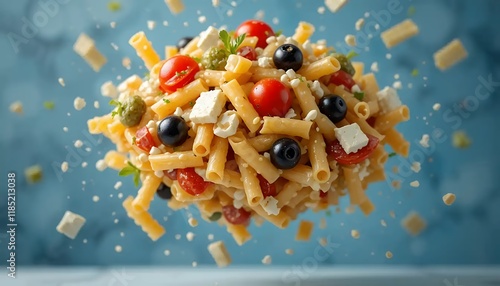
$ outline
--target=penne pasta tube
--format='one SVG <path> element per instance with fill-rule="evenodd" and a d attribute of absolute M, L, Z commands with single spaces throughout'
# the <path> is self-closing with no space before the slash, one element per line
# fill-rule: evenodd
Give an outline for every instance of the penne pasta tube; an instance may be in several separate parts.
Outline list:
<path fill-rule="evenodd" d="M 292 119 L 277 117 L 272 117 L 264 116 L 263 119 L 264 122 L 261 131 L 260 129 L 260 134 L 277 134 L 293 136 L 298 136 L 307 139 L 309 138 L 309 132 L 313 123 L 312 121 L 306 121 L 302 120 Z"/>

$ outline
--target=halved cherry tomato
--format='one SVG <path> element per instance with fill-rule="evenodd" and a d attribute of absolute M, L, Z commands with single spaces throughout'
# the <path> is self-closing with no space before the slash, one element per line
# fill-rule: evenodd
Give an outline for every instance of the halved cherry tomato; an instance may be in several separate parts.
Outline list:
<path fill-rule="evenodd" d="M 277 193 L 275 184 L 271 184 L 263 177 L 259 174 L 258 173 L 257 177 L 259 180 L 260 187 L 262 191 L 264 198 L 268 197 L 269 196 L 275 196 Z"/>
<path fill-rule="evenodd" d="M 230 223 L 236 225 L 243 225 L 248 224 L 248 223 L 250 219 L 251 213 L 242 208 L 238 209 L 236 208 L 232 205 L 227 205 L 229 206 L 223 206 L 222 208 L 222 212 L 226 220 Z"/>
<path fill-rule="evenodd" d="M 177 169 L 176 179 L 177 179 L 179 184 L 184 191 L 194 196 L 202 194 L 211 183 L 204 181 L 204 179 L 195 172 L 194 168 L 186 168 L 184 169 Z"/>
<path fill-rule="evenodd" d="M 194 80 L 195 75 L 200 69 L 197 62 L 192 58 L 188 56 L 182 55 L 177 55 L 165 61 L 159 72 L 159 76 L 160 84 L 159 88 L 164 92 L 170 93 L 174 92 L 179 88 L 181 88 L 185 86 L 189 83 Z"/>
<path fill-rule="evenodd" d="M 249 94 L 249 100 L 252 104 L 257 112 L 261 116 L 276 116 L 283 117 L 291 107 L 292 103 L 292 98 L 290 90 L 279 80 L 271 78 L 266 78 L 257 82 Z"/>
<path fill-rule="evenodd" d="M 137 131 L 135 135 L 136 141 L 135 139 L 136 146 L 145 151 L 149 153 L 149 152 L 153 146 L 157 148 L 157 145 L 152 136 L 147 126 L 145 126 L 137 130 Z"/>
<path fill-rule="evenodd" d="M 163 171 L 164 175 L 172 180 L 177 180 L 177 170 L 175 169 L 170 171 L 166 170 Z"/>
<path fill-rule="evenodd" d="M 369 157 L 377 146 L 379 142 L 378 138 L 369 134 L 366 134 L 369 140 L 368 145 L 359 150 L 355 153 L 347 154 L 343 148 L 338 140 L 336 140 L 327 145 L 326 150 L 329 155 L 340 164 L 347 165 L 357 164 L 360 163 Z"/>
<path fill-rule="evenodd" d="M 249 46 L 241 46 L 237 51 L 237 55 L 239 55 L 249 60 L 253 61 L 257 60 L 257 54 L 254 48 L 253 48 Z"/>
<path fill-rule="evenodd" d="M 344 86 L 346 90 L 350 92 L 352 88 L 356 83 L 353 79 L 351 75 L 342 70 L 336 71 L 338 72 L 333 73 L 330 79 L 330 83 L 332 83 L 338 86 L 342 85 Z"/>
<path fill-rule="evenodd" d="M 247 20 L 238 27 L 235 32 L 235 36 L 239 36 L 243 34 L 250 37 L 250 36 L 257 37 L 258 41 L 255 47 L 264 48 L 268 45 L 266 41 L 269 36 L 275 36 L 275 34 L 271 27 L 266 23 L 262 21 L 256 20 Z"/>

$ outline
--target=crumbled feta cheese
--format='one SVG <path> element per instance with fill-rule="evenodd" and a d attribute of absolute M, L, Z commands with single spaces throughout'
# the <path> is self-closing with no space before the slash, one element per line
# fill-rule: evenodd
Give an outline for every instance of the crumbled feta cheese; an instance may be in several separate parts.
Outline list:
<path fill-rule="evenodd" d="M 362 18 L 361 18 L 357 20 L 355 24 L 355 29 L 358 31 L 360 31 L 363 26 L 364 26 L 365 22 L 366 21 Z"/>
<path fill-rule="evenodd" d="M 419 142 L 421 146 L 425 148 L 429 148 L 429 144 L 430 136 L 428 134 L 424 134 Z"/>
<path fill-rule="evenodd" d="M 352 86 L 351 91 L 353 93 L 357 92 L 361 92 L 361 91 L 360 87 L 356 84 Z"/>
<path fill-rule="evenodd" d="M 376 93 L 380 109 L 380 112 L 383 114 L 390 112 L 398 108 L 402 105 L 402 103 L 395 89 L 390 87 L 386 87 Z"/>
<path fill-rule="evenodd" d="M 355 239 L 359 239 L 360 235 L 359 231 L 354 229 L 352 230 L 351 231 L 351 236 Z"/>
<path fill-rule="evenodd" d="M 69 167 L 68 162 L 64 161 L 61 165 L 61 171 L 64 173 L 68 171 Z"/>
<path fill-rule="evenodd" d="M 237 209 L 239 209 L 243 207 L 243 200 L 235 200 L 237 199 L 233 200 L 233 206 Z"/>
<path fill-rule="evenodd" d="M 198 224 L 198 222 L 195 218 L 191 217 L 188 219 L 188 224 L 192 227 L 196 227 Z"/>
<path fill-rule="evenodd" d="M 435 103 L 433 106 L 433 110 L 435 111 L 439 111 L 441 107 L 441 104 L 439 103 Z"/>
<path fill-rule="evenodd" d="M 400 81 L 395 81 L 393 84 L 393 88 L 398 89 L 402 89 L 402 82 Z"/>
<path fill-rule="evenodd" d="M 266 257 L 265 255 L 261 262 L 264 264 L 268 265 L 272 263 L 272 257 L 270 255 L 266 255 Z"/>
<path fill-rule="evenodd" d="M 203 23 L 201 24 L 205 23 L 207 18 L 205 17 L 207 16 L 202 16 L 204 15 L 198 17 L 198 19 L 199 23 Z"/>
<path fill-rule="evenodd" d="M 269 196 L 260 202 L 261 207 L 265 210 L 268 215 L 278 215 L 280 211 L 280 207 L 279 209 L 277 205 L 278 201 L 273 196 Z"/>
<path fill-rule="evenodd" d="M 220 3 L 220 0 L 212 0 L 212 6 L 214 7 L 218 7 Z"/>
<path fill-rule="evenodd" d="M 245 192 L 242 190 L 239 190 L 235 191 L 233 195 L 234 197 L 234 199 L 239 200 L 243 200 L 245 197 Z"/>
<path fill-rule="evenodd" d="M 389 53 L 386 54 L 386 59 L 390 60 L 392 57 L 393 56 Z"/>
<path fill-rule="evenodd" d="M 181 117 L 179 116 L 182 116 L 183 112 L 182 108 L 178 107 L 177 106 L 173 114 L 173 115 Z"/>
<path fill-rule="evenodd" d="M 154 175 L 159 178 L 163 178 L 164 176 L 164 175 L 163 171 L 159 170 L 155 171 L 154 170 Z"/>
<path fill-rule="evenodd" d="M 444 203 L 448 206 L 452 205 L 456 199 L 456 195 L 452 193 L 449 193 L 445 194 L 442 198 Z"/>
<path fill-rule="evenodd" d="M 96 162 L 96 169 L 99 171 L 104 171 L 107 167 L 107 163 L 103 160 L 101 159 Z"/>
<path fill-rule="evenodd" d="M 189 118 L 193 123 L 201 124 L 208 123 L 216 123 L 217 119 L 221 112 L 226 102 L 226 96 L 219 90 L 213 90 L 206 92 L 202 92 L 199 97 L 196 101 L 190 113 Z"/>
<path fill-rule="evenodd" d="M 76 97 L 73 104 L 75 109 L 78 110 L 78 111 L 83 109 L 86 105 L 86 103 L 85 99 L 84 99 L 80 97 Z"/>
<path fill-rule="evenodd" d="M 214 46 L 217 46 L 219 39 L 219 33 L 218 29 L 214 28 L 215 27 L 211 26 L 204 31 L 200 33 L 200 38 L 197 44 L 197 47 L 204 51 L 205 51 L 209 49 Z"/>
<path fill-rule="evenodd" d="M 151 155 L 155 155 L 162 154 L 162 151 L 158 148 L 154 146 L 153 146 L 150 151 L 149 154 Z"/>
<path fill-rule="evenodd" d="M 335 135 L 336 137 L 347 154 L 354 153 L 368 144 L 369 139 L 362 131 L 357 123 L 352 123 L 352 124 L 344 126 L 340 128 L 335 128 Z"/>
<path fill-rule="evenodd" d="M 418 162 L 413 162 L 411 168 L 412 171 L 416 173 L 419 173 L 421 169 L 421 164 Z"/>
<path fill-rule="evenodd" d="M 118 96 L 118 92 L 116 88 L 111 81 L 106 81 L 101 87 L 101 94 L 104 96 L 108 97 L 115 98 Z"/>
<path fill-rule="evenodd" d="M 68 132 L 69 128 L 68 130 L 68 127 L 63 127 L 63 131 L 66 132 Z"/>
<path fill-rule="evenodd" d="M 80 140 L 76 140 L 74 143 L 74 147 L 77 148 L 81 148 L 83 146 L 83 142 Z"/>
<path fill-rule="evenodd" d="M 417 180 L 413 181 L 410 183 L 410 186 L 415 187 L 419 187 L 420 185 L 419 181 Z"/>
<path fill-rule="evenodd" d="M 156 26 L 156 22 L 151 20 L 148 20 L 147 22 L 147 26 L 149 30 L 153 30 Z"/>
<path fill-rule="evenodd" d="M 148 156 L 146 154 L 142 153 L 138 156 L 138 160 L 142 162 L 147 162 L 148 160 Z"/>
<path fill-rule="evenodd" d="M 325 10 L 326 10 L 324 6 L 320 6 L 319 8 L 318 6 L 317 12 L 320 14 L 324 14 Z"/>
<path fill-rule="evenodd" d="M 374 62 L 372 63 L 370 68 L 372 72 L 377 72 L 379 71 L 378 62 Z"/>
<path fill-rule="evenodd" d="M 9 106 L 9 110 L 14 113 L 22 114 L 23 112 L 23 105 L 21 101 L 16 101 L 10 104 L 12 105 Z"/>
<path fill-rule="evenodd" d="M 149 120 L 151 121 L 148 121 L 147 125 L 146 123 L 147 128 L 156 128 L 157 126 L 155 121 L 153 120 Z"/>
<path fill-rule="evenodd" d="M 194 238 L 195 234 L 192 232 L 187 232 L 186 234 L 186 238 L 188 241 L 192 241 Z"/>
<path fill-rule="evenodd" d="M 358 165 L 359 167 L 358 175 L 360 180 L 362 180 L 368 176 L 369 174 L 368 168 L 370 164 L 370 161 L 367 159 Z"/>
<path fill-rule="evenodd" d="M 110 21 L 110 26 L 113 30 L 116 26 L 116 22 L 112 21 L 111 23 Z"/>
<path fill-rule="evenodd" d="M 304 118 L 303 120 L 306 121 L 311 121 L 315 120 L 318 114 L 319 113 L 315 110 L 310 110 Z"/>
<path fill-rule="evenodd" d="M 76 237 L 80 230 L 83 225 L 85 224 L 86 220 L 85 218 L 81 216 L 70 211 L 66 211 L 64 215 L 59 223 L 56 228 L 57 231 L 67 236 L 68 238 L 73 239 Z"/>
<path fill-rule="evenodd" d="M 333 13 L 337 12 L 338 11 L 346 4 L 348 0 L 325 0 L 325 4 L 329 10 Z"/>
<path fill-rule="evenodd" d="M 357 42 L 356 44 L 356 39 L 354 35 L 350 34 L 349 34 L 345 36 L 345 40 L 344 38 L 346 44 L 352 47 L 356 46 Z"/>
<path fill-rule="evenodd" d="M 114 248 L 117 253 L 120 253 L 122 250 L 122 246 L 118 245 L 116 245 L 115 248 Z"/>
<path fill-rule="evenodd" d="M 285 118 L 293 118 L 297 116 L 294 109 L 292 108 L 290 108 L 285 115 Z"/>
<path fill-rule="evenodd" d="M 237 113 L 236 112 L 232 110 L 228 110 L 222 114 L 214 127 L 214 134 L 219 137 L 224 138 L 226 138 L 235 134 L 237 130 L 240 120 L 239 122 L 239 117 Z"/>
<path fill-rule="evenodd" d="M 289 249 L 285 249 L 285 253 L 288 255 L 293 255 L 294 252 L 293 249 L 287 248 Z"/>
<path fill-rule="evenodd" d="M 99 109 L 100 108 L 100 104 L 99 101 L 94 101 L 94 107 L 95 109 Z"/>
<path fill-rule="evenodd" d="M 258 59 L 258 63 L 259 67 L 265 68 L 269 68 L 273 67 L 272 64 L 272 58 L 270 57 L 259 57 Z"/>
<path fill-rule="evenodd" d="M 298 87 L 298 85 L 299 85 L 301 81 L 298 79 L 293 79 L 290 81 L 290 85 L 294 88 Z"/>
<path fill-rule="evenodd" d="M 82 162 L 81 166 L 82 168 L 86 168 L 88 165 L 88 163 L 86 162 Z"/>
<path fill-rule="evenodd" d="M 266 42 L 267 44 L 271 44 L 277 41 L 277 38 L 274 36 L 270 36 L 266 39 Z"/>
<path fill-rule="evenodd" d="M 65 82 L 63 78 L 58 78 L 58 80 L 59 84 L 63 87 L 65 87 Z"/>
<path fill-rule="evenodd" d="M 320 99 L 322 98 L 324 94 L 324 90 L 321 87 L 321 85 L 319 81 L 317 79 L 310 84 L 310 88 L 313 93 L 314 94 L 316 98 Z"/>
<path fill-rule="evenodd" d="M 117 190 L 122 186 L 122 182 L 121 181 L 117 181 L 114 185 L 114 189 Z"/>

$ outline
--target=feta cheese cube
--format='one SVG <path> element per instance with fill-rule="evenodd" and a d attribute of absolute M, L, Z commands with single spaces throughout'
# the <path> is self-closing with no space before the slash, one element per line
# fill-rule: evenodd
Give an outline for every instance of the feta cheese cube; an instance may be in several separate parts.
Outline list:
<path fill-rule="evenodd" d="M 116 98 L 118 94 L 117 89 L 113 84 L 111 81 L 106 81 L 101 87 L 101 93 L 102 95 L 107 97 Z"/>
<path fill-rule="evenodd" d="M 273 67 L 272 64 L 272 58 L 270 57 L 262 57 L 258 58 L 258 63 L 259 67 L 265 68 L 269 68 Z"/>
<path fill-rule="evenodd" d="M 396 90 L 393 88 L 386 86 L 386 87 L 378 92 L 377 93 L 377 97 L 380 109 L 380 110 L 382 114 L 390 112 L 396 109 L 402 105 L 402 103 L 398 95 Z"/>
<path fill-rule="evenodd" d="M 268 215 L 278 215 L 280 211 L 280 207 L 279 209 L 277 205 L 278 201 L 278 200 L 271 196 L 269 196 L 262 200 L 260 204 L 263 209 L 265 210 Z"/>
<path fill-rule="evenodd" d="M 338 11 L 346 4 L 348 0 L 325 0 L 325 4 L 329 10 L 333 13 L 337 12 Z"/>
<path fill-rule="evenodd" d="M 200 39 L 197 44 L 197 47 L 205 51 L 214 46 L 218 45 L 219 36 L 219 32 L 215 27 L 211 26 L 204 31 L 200 33 Z"/>
<path fill-rule="evenodd" d="M 86 221 L 87 220 L 83 217 L 70 211 L 66 211 L 63 217 L 58 225 L 57 224 L 56 230 L 61 233 L 72 239 L 74 239 Z"/>
<path fill-rule="evenodd" d="M 219 137 L 224 138 L 226 138 L 235 134 L 237 130 L 240 120 L 239 122 L 239 117 L 237 113 L 234 111 L 231 110 L 224 112 L 220 117 L 217 123 L 214 128 L 214 134 Z"/>
<path fill-rule="evenodd" d="M 84 99 L 80 97 L 76 97 L 74 100 L 74 108 L 79 111 L 80 110 L 81 110 L 86 106 L 86 102 L 85 99 Z"/>
<path fill-rule="evenodd" d="M 343 127 L 335 129 L 335 135 L 336 137 L 347 154 L 354 153 L 367 145 L 369 140 L 368 138 L 362 131 L 357 123 L 353 123 Z"/>
<path fill-rule="evenodd" d="M 226 97 L 221 90 L 213 90 L 206 92 L 202 92 L 199 97 L 196 101 L 189 115 L 190 120 L 194 123 L 198 124 L 211 123 L 216 123 L 217 119 L 221 112 L 226 102 Z"/>

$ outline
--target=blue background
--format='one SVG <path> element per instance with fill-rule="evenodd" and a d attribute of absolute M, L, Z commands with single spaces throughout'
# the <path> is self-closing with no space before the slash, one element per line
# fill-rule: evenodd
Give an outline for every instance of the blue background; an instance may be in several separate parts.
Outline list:
<path fill-rule="evenodd" d="M 185 0 L 187 10 L 174 17 L 161 0 L 149 1 L 121 0 L 121 11 L 109 12 L 106 0 L 71 1 L 58 5 L 58 10 L 48 17 L 47 23 L 15 48 L 8 38 L 14 33 L 22 37 L 23 17 L 32 20 L 34 15 L 43 11 L 38 1 L 17 0 L 0 2 L 0 121 L 2 125 L 0 140 L 0 172 L 2 179 L 0 210 L 0 251 L 2 262 L 6 254 L 6 189 L 7 171 L 17 172 L 17 265 L 67 265 L 170 264 L 189 266 L 194 260 L 201 264 L 214 264 L 206 249 L 209 233 L 226 242 L 235 264 L 259 264 L 263 256 L 271 253 L 274 264 L 300 264 L 313 255 L 318 243 L 315 238 L 308 243 L 294 242 L 297 222 L 284 231 L 267 224 L 259 228 L 252 226 L 253 240 L 239 248 L 223 228 L 203 221 L 194 229 L 187 225 L 188 211 L 173 213 L 161 199 L 153 202 L 151 212 L 167 230 L 167 234 L 154 244 L 124 213 L 118 193 L 125 197 L 136 193 L 130 178 L 120 178 L 114 170 L 96 171 L 94 163 L 113 147 L 107 139 L 97 136 L 87 139 L 86 119 L 109 112 L 108 100 L 100 95 L 99 86 L 108 79 L 118 83 L 117 76 L 124 78 L 135 73 L 143 75 L 142 63 L 127 42 L 130 36 L 139 30 L 145 30 L 157 51 L 162 52 L 165 44 L 174 44 L 181 36 L 196 35 L 210 24 L 226 24 L 231 29 L 260 10 L 265 10 L 264 20 L 272 24 L 274 17 L 280 21 L 272 27 L 290 36 L 301 19 L 317 25 L 313 40 L 326 39 L 329 44 L 341 45 L 347 33 L 360 34 L 354 30 L 354 22 L 366 12 L 386 10 L 387 0 L 352 0 L 339 13 L 317 14 L 324 1 L 236 1 L 238 7 L 232 8 L 226 0 L 216 9 L 208 1 Z M 381 42 L 378 31 L 373 32 L 368 51 L 362 50 L 358 58 L 369 66 L 374 60 L 379 63 L 378 81 L 381 86 L 392 85 L 395 74 L 399 74 L 404 87 L 400 92 L 401 99 L 411 108 L 412 120 L 397 127 L 413 143 L 409 161 L 396 157 L 390 159 L 387 172 L 395 165 L 403 168 L 415 160 L 422 162 L 422 172 L 401 176 L 402 188 L 396 191 L 386 181 L 372 186 L 367 193 L 378 209 L 366 219 L 359 210 L 350 215 L 332 210 L 332 215 L 306 213 L 303 217 L 318 222 L 322 216 L 329 222 L 326 230 L 314 229 L 314 238 L 329 236 L 338 246 L 329 258 L 317 262 L 329 264 L 500 264 L 500 190 L 497 183 L 500 173 L 498 112 L 500 105 L 498 85 L 486 100 L 474 100 L 476 87 L 481 84 L 480 77 L 500 82 L 500 20 L 500 5 L 499 1 L 400 0 L 402 12 L 391 15 L 387 23 L 379 22 L 382 31 L 406 18 L 411 5 L 415 7 L 413 18 L 420 28 L 420 35 L 388 51 Z M 468 59 L 446 72 L 440 72 L 434 66 L 431 54 L 454 38 L 460 38 L 470 54 Z M 81 31 L 91 36 L 109 60 L 100 73 L 95 73 L 71 48 Z M 75 240 L 71 240 L 56 232 L 55 227 L 67 209 L 87 217 L 87 222 Z M 427 229 L 418 237 L 410 237 L 400 225 L 400 219 L 413 210 L 418 211 L 428 223 Z M 33 164 L 40 164 L 44 171 L 44 180 L 34 186 L 26 183 L 22 170 Z M 469 149 L 459 150 L 452 147 L 451 136 L 455 130 L 465 130 L 473 142 Z M 431 142 L 431 148 L 424 150 L 417 143 L 424 133 L 432 134 L 438 129 L 443 131 L 445 141 Z M 18 99 L 24 103 L 24 116 L 9 112 L 9 105 Z M 455 193 L 458 199 L 452 207 L 445 206 L 440 198 L 447 192 Z M 85 98 L 88 106 L 80 112 L 73 109 L 73 99 L 77 96 Z M 87 142 L 90 152 L 74 148 L 73 143 L 77 138 Z M 125 70 L 120 62 L 125 55 L 132 59 L 132 70 Z M 59 170 L 60 162 L 67 160 L 71 169 L 63 175 Z M 457 107 L 468 97 L 464 107 L 472 110 L 457 116 Z M 45 110 L 42 103 L 48 100 L 56 102 L 55 110 Z M 351 238 L 350 229 L 358 229 L 362 236 L 357 241 Z M 155 20 L 158 26 L 152 31 L 147 30 L 146 20 Z M 189 230 L 196 234 L 194 241 L 188 242 L 184 236 Z M 112 187 L 119 179 L 125 184 L 117 191 Z M 408 186 L 412 180 L 420 180 L 419 189 Z M 203 25 L 196 20 L 200 14 L 206 16 L 207 22 Z M 65 78 L 66 88 L 57 84 L 59 76 Z M 384 257 L 388 249 L 395 255 L 390 261 Z M 290 257 L 283 252 L 292 247 L 296 253 Z M 432 105 L 441 102 L 441 111 L 433 111 Z M 418 77 L 411 77 L 411 71 L 416 68 L 420 71 Z M 123 246 L 122 253 L 114 252 L 115 245 Z M 92 107 L 95 100 L 100 102 L 100 110 Z M 111 29 L 109 21 L 116 21 L 118 27 Z M 380 219 L 387 221 L 387 227 L 381 227 Z M 120 47 L 116 52 L 111 46 L 111 42 Z M 101 198 L 97 203 L 91 199 L 96 195 Z M 388 214 L 392 210 L 396 215 L 395 220 Z M 234 10 L 232 17 L 226 14 L 229 9 Z M 89 163 L 85 169 L 80 166 L 84 161 Z M 376 20 L 370 15 L 366 23 Z M 164 254 L 166 248 L 172 253 L 168 256 Z M 196 210 L 191 210 L 194 217 L 198 217 Z M 387 52 L 393 57 L 386 60 Z"/>

